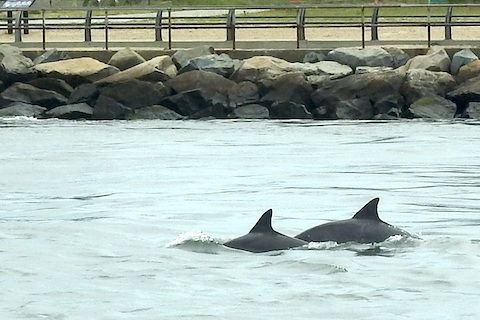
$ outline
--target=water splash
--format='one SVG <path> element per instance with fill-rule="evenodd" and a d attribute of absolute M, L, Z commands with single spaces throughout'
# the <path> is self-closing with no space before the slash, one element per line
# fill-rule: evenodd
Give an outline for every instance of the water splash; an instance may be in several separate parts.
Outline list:
<path fill-rule="evenodd" d="M 180 234 L 177 238 L 165 245 L 169 248 L 178 248 L 183 249 L 189 251 L 200 253 L 206 253 L 215 254 L 219 251 L 223 244 L 209 236 L 201 231 L 191 231 Z"/>

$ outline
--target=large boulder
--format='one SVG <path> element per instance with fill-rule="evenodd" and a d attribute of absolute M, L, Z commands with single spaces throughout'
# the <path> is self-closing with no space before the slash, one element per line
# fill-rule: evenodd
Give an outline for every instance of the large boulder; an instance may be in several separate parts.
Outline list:
<path fill-rule="evenodd" d="M 462 116 L 467 118 L 474 119 L 480 119 L 480 102 L 473 102 L 469 103 L 467 108 Z M 1 109 L 0 111 L 1 113 Z"/>
<path fill-rule="evenodd" d="M 124 82 L 114 83 L 99 88 L 100 94 L 111 98 L 125 106 L 131 109 L 136 109 L 157 104 L 167 95 L 168 91 L 161 83 L 154 83 L 137 80 L 133 80 Z"/>
<path fill-rule="evenodd" d="M 271 104 L 275 102 L 287 102 L 289 101 L 306 106 L 309 108 L 312 106 L 311 96 L 313 89 L 311 85 L 307 81 L 303 73 L 288 73 L 281 76 L 272 81 L 268 90 L 261 98 L 260 101 Z"/>
<path fill-rule="evenodd" d="M 131 113 L 132 111 L 131 109 L 118 102 L 111 98 L 103 95 L 100 95 L 96 101 L 94 107 L 93 113 L 92 115 L 92 119 L 101 120 L 106 120 L 125 119 L 126 115 Z"/>
<path fill-rule="evenodd" d="M 108 64 L 117 67 L 120 71 L 125 70 L 142 63 L 146 61 L 143 57 L 131 48 L 127 47 L 118 51 L 112 56 L 108 62 Z"/>
<path fill-rule="evenodd" d="M 229 118 L 236 119 L 268 119 L 269 117 L 269 110 L 265 106 L 258 104 L 249 104 L 247 105 L 246 105 L 235 108 L 229 116 Z"/>
<path fill-rule="evenodd" d="M 385 49 L 378 47 L 356 48 L 354 47 L 348 47 L 344 48 L 338 48 L 333 50 L 329 52 L 327 56 L 329 60 L 337 61 L 338 63 L 350 66 L 352 69 L 356 69 L 358 66 L 385 67 L 394 67 L 394 62 L 392 57 Z"/>
<path fill-rule="evenodd" d="M 164 55 L 156 57 L 127 69 L 111 75 L 96 82 L 96 84 L 116 83 L 128 81 L 136 79 L 138 80 L 154 82 L 163 82 L 177 75 L 177 69 L 172 60 L 168 55 Z"/>
<path fill-rule="evenodd" d="M 27 82 L 29 84 L 41 89 L 50 90 L 57 92 L 62 95 L 66 97 L 69 97 L 73 91 L 73 88 L 67 83 L 64 80 L 55 78 L 36 78 L 32 80 Z"/>
<path fill-rule="evenodd" d="M 459 109 L 459 113 L 463 112 L 471 102 L 480 102 L 480 76 L 476 77 L 468 80 L 461 84 L 453 90 L 447 94 L 447 98 L 455 103 Z"/>
<path fill-rule="evenodd" d="M 214 53 L 214 48 L 209 46 L 203 45 L 201 46 L 196 47 L 189 49 L 184 49 L 176 51 L 172 56 L 172 60 L 176 65 L 178 69 L 180 69 L 186 66 L 191 59 L 212 54 Z"/>
<path fill-rule="evenodd" d="M 200 89 L 191 89 L 193 90 L 182 91 L 179 93 L 165 98 L 159 103 L 170 109 L 183 116 L 190 116 L 204 109 L 213 105 L 211 99 L 204 94 Z"/>
<path fill-rule="evenodd" d="M 368 120 L 373 119 L 374 115 L 374 110 L 370 100 L 365 97 L 348 100 L 339 101 L 335 105 L 335 112 L 338 119 L 349 120 Z"/>
<path fill-rule="evenodd" d="M 302 62 L 305 63 L 314 63 L 326 60 L 327 59 L 326 55 L 321 52 L 317 52 L 313 51 L 305 54 L 305 55 Z"/>
<path fill-rule="evenodd" d="M 407 71 L 405 81 L 402 90 L 403 95 L 405 96 L 407 105 L 411 104 L 420 98 L 426 96 L 438 95 L 443 97 L 456 86 L 456 82 L 453 77 L 453 76 L 446 72 L 434 72 L 423 69 L 412 69 Z"/>
<path fill-rule="evenodd" d="M 429 50 L 426 55 L 418 55 L 412 58 L 403 66 L 398 69 L 404 72 L 413 69 L 423 69 L 436 72 L 449 72 L 450 68 L 451 60 L 444 48 L 434 47 Z"/>
<path fill-rule="evenodd" d="M 127 120 L 139 120 L 143 119 L 148 120 L 152 120 L 156 119 L 161 120 L 176 120 L 183 119 L 184 117 L 164 106 L 160 105 L 154 105 L 137 109 L 127 116 Z"/>
<path fill-rule="evenodd" d="M 410 57 L 406 52 L 401 49 L 397 47 L 383 47 L 384 50 L 392 57 L 393 63 L 393 68 L 397 68 L 401 66 L 406 64 L 410 58 Z"/>
<path fill-rule="evenodd" d="M 75 88 L 69 97 L 68 102 L 70 104 L 85 102 L 91 106 L 93 106 L 100 93 L 99 89 L 95 84 L 91 83 L 86 83 L 81 85 L 80 85 Z"/>
<path fill-rule="evenodd" d="M 233 60 L 227 54 L 223 53 L 219 55 L 217 54 L 212 54 L 204 56 L 194 58 L 188 61 L 186 65 L 179 70 L 178 74 L 184 73 L 189 71 L 198 70 L 210 72 L 215 73 L 222 76 L 227 78 L 233 73 L 235 68 L 235 64 Z"/>
<path fill-rule="evenodd" d="M 74 87 L 84 83 L 94 82 L 104 78 L 120 71 L 117 68 L 109 65 L 92 58 L 86 57 L 79 58 L 59 61 L 39 64 L 33 67 L 43 76 L 46 77 L 61 78 Z"/>
<path fill-rule="evenodd" d="M 430 96 L 426 96 L 419 99 L 410 105 L 408 112 L 410 113 L 410 117 L 414 118 L 433 119 L 453 119 L 456 113 L 457 108 L 454 103 L 442 97 L 435 95 Z"/>
<path fill-rule="evenodd" d="M 458 83 L 462 83 L 470 79 L 480 76 L 480 60 L 475 60 L 471 62 L 460 67 L 460 68 L 456 76 Z"/>
<path fill-rule="evenodd" d="M 456 75 L 461 67 L 474 61 L 478 60 L 478 57 L 469 49 L 462 49 L 453 55 L 450 67 L 450 72 L 452 75 Z"/>
<path fill-rule="evenodd" d="M 67 103 L 67 98 L 57 92 L 50 90 L 41 89 L 26 83 L 17 82 L 13 84 L 2 92 L 1 96 L 4 100 L 12 102 L 22 102 L 35 105 L 39 105 L 48 109 L 52 109 L 53 108 Z"/>
<path fill-rule="evenodd" d="M 22 52 L 19 48 L 6 44 L 0 44 L 0 81 L 8 84 L 16 82 L 22 82 L 30 80 L 37 76 L 37 71 L 34 69 L 32 60 L 24 56 Z"/>
<path fill-rule="evenodd" d="M 230 79 L 237 82 L 245 81 L 258 82 L 262 80 L 272 80 L 281 75 L 286 73 L 291 63 L 285 60 L 279 58 L 268 56 L 256 56 L 244 60 L 237 70 L 233 73 Z"/>
<path fill-rule="evenodd" d="M 72 120 L 81 119 L 90 119 L 93 113 L 93 108 L 86 103 L 79 103 L 77 104 L 69 104 L 60 106 L 47 111 L 44 115 L 47 117 Z"/>
<path fill-rule="evenodd" d="M 260 97 L 259 92 L 257 85 L 249 81 L 242 81 L 232 88 L 229 92 L 229 99 L 234 105 L 238 105 L 251 104 L 259 101 Z"/>
<path fill-rule="evenodd" d="M 285 68 L 285 72 L 300 72 L 307 76 L 319 76 L 328 75 L 331 79 L 340 78 L 349 75 L 353 73 L 353 69 L 347 65 L 341 64 L 335 61 L 322 61 L 314 63 L 292 63 Z"/>
<path fill-rule="evenodd" d="M 0 109 L 0 117 L 15 117 L 19 116 L 28 117 L 38 117 L 46 111 L 47 109 L 38 105 L 34 105 L 22 102 L 12 102 L 4 108 Z"/>

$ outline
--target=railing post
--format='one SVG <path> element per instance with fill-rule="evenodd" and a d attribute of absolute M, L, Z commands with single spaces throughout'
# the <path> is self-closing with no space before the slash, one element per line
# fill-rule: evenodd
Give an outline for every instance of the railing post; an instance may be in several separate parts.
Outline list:
<path fill-rule="evenodd" d="M 86 14 L 85 23 L 85 42 L 91 42 L 92 40 L 92 10 L 88 10 Z"/>
<path fill-rule="evenodd" d="M 28 11 L 23 11 L 23 28 L 24 34 L 29 34 L 29 24 L 28 19 L 29 15 Z"/>
<path fill-rule="evenodd" d="M 227 35 L 227 41 L 232 41 L 232 49 L 235 50 L 236 46 L 236 20 L 235 9 L 229 9 L 229 13 L 228 11 L 226 26 L 227 30 L 226 29 Z"/>
<path fill-rule="evenodd" d="M 160 8 L 157 12 L 156 16 L 155 25 L 155 41 L 162 41 L 162 16 L 163 12 Z"/>
<path fill-rule="evenodd" d="M 12 34 L 13 32 L 14 20 L 13 15 L 13 11 L 7 11 L 7 30 L 8 34 Z"/>
<path fill-rule="evenodd" d="M 305 23 L 306 9 L 304 8 L 298 8 L 297 15 L 297 49 L 301 48 L 300 47 L 300 41 L 304 40 L 306 39 L 305 34 Z"/>
<path fill-rule="evenodd" d="M 378 35 L 378 19 L 379 7 L 375 7 L 374 9 L 373 7 L 373 11 L 371 19 L 371 40 L 379 40 Z"/>
<path fill-rule="evenodd" d="M 105 50 L 107 50 L 109 49 L 108 36 L 109 23 L 108 16 L 108 9 L 105 9 L 105 17 L 104 21 L 105 29 Z"/>
<path fill-rule="evenodd" d="M 361 22 L 362 40 L 362 48 L 365 48 L 365 8 L 363 5 L 361 8 Z"/>
<path fill-rule="evenodd" d="M 427 7 L 427 35 L 428 33 L 427 47 L 430 48 L 431 44 L 431 8 L 429 4 Z"/>
<path fill-rule="evenodd" d="M 171 12 L 171 8 L 169 6 L 168 11 L 168 48 L 171 49 L 172 49 L 172 22 L 171 18 L 172 18 Z"/>
<path fill-rule="evenodd" d="M 46 24 L 45 13 L 45 9 L 43 9 L 41 10 L 42 16 L 42 49 L 45 50 L 46 50 Z"/>
<path fill-rule="evenodd" d="M 17 15 L 16 15 L 14 28 L 15 32 L 15 42 L 22 42 L 21 28 L 22 18 L 22 11 L 17 11 Z"/>
<path fill-rule="evenodd" d="M 448 6 L 445 19 L 445 40 L 452 40 L 452 36 L 451 25 L 452 22 L 453 8 Z"/>

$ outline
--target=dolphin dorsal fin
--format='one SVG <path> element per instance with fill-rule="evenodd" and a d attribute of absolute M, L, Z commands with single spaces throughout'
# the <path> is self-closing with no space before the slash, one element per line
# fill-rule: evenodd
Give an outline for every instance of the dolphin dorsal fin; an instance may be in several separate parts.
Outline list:
<path fill-rule="evenodd" d="M 379 198 L 375 198 L 370 201 L 353 216 L 353 219 L 365 219 L 370 220 L 381 221 L 381 220 L 378 215 L 378 208 Z"/>
<path fill-rule="evenodd" d="M 273 211 L 272 209 L 269 209 L 262 215 L 255 225 L 249 232 L 249 233 L 256 232 L 263 232 L 261 233 L 268 232 L 273 232 L 272 224 L 271 223 Z"/>

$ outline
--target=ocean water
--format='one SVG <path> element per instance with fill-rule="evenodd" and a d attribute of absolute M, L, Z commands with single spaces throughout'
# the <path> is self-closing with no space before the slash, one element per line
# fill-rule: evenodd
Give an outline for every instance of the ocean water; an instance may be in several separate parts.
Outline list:
<path fill-rule="evenodd" d="M 378 122 L 250 121 L 180 121 L 82 122 L 17 118 L 0 120 L 0 287 L 0 319 L 393 319 L 478 319 L 480 295 L 480 123 L 469 121 L 437 122 L 411 121 Z M 319 223 L 349 218 L 373 197 L 380 197 L 379 210 L 381 219 L 417 235 L 420 239 L 391 238 L 380 244 L 356 244 L 312 243 L 301 249 L 257 254 L 224 248 L 220 243 L 247 233 L 264 211 L 273 208 L 273 226 L 278 231 L 292 236 Z"/>

